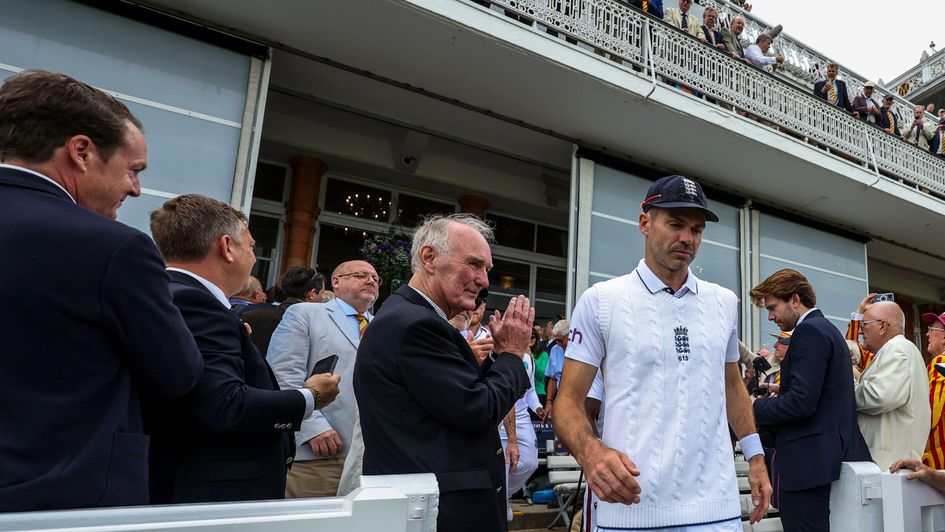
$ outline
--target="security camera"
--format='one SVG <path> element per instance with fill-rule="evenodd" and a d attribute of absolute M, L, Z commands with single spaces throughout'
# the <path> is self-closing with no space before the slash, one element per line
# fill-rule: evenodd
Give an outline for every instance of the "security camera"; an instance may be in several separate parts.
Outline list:
<path fill-rule="evenodd" d="M 416 160 L 413 156 L 409 155 L 403 155 L 401 159 L 401 163 L 405 166 L 409 167 L 414 165 L 416 161 Z"/>

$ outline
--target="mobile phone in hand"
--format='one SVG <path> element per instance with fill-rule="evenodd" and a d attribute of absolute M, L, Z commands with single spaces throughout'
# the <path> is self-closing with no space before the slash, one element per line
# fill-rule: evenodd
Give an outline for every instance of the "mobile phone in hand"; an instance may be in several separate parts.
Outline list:
<path fill-rule="evenodd" d="M 309 376 L 326 373 L 331 374 L 333 373 L 339 358 L 337 354 L 333 354 L 316 362 Z"/>

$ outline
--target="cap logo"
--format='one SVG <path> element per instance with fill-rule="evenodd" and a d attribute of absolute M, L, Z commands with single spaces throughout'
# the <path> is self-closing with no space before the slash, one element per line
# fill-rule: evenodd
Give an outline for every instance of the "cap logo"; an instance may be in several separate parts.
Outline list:
<path fill-rule="evenodd" d="M 683 178 L 682 181 L 684 188 L 684 193 L 689 196 L 693 198 L 697 197 L 698 193 L 697 191 L 696 184 L 691 180 L 687 178 Z"/>

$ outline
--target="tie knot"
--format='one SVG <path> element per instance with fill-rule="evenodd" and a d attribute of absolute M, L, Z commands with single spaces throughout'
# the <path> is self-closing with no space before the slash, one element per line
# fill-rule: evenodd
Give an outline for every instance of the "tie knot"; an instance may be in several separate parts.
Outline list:
<path fill-rule="evenodd" d="M 359 313 L 355 313 L 354 316 L 354 317 L 360 321 L 365 319 L 365 317 L 363 314 Z"/>

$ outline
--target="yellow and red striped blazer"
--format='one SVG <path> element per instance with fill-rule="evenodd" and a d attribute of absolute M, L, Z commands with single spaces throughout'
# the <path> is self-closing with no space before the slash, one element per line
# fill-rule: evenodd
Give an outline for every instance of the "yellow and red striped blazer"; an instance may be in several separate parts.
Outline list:
<path fill-rule="evenodd" d="M 933 358 L 928 367 L 930 386 L 930 403 L 932 415 L 931 428 L 926 450 L 923 456 L 923 463 L 935 469 L 945 469 L 945 422 L 942 415 L 945 404 L 945 378 L 936 371 L 934 365 L 938 363 L 945 363 L 945 353 Z"/>
<path fill-rule="evenodd" d="M 860 359 L 857 368 L 861 374 L 872 361 L 875 356 L 875 354 L 865 349 L 860 342 L 859 338 L 861 322 L 858 320 L 850 320 L 845 338 L 856 342 L 860 352 Z"/>

